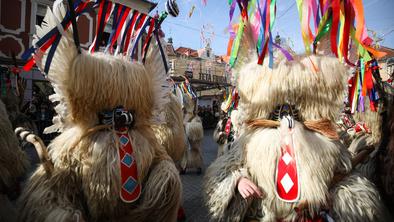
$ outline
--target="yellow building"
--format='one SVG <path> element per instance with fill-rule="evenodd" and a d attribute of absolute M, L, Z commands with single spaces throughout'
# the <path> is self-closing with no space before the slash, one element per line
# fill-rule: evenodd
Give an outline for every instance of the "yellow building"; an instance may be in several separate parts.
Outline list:
<path fill-rule="evenodd" d="M 173 39 L 169 37 L 166 47 L 168 58 L 170 76 L 176 81 L 182 81 L 183 77 L 187 77 L 192 84 L 199 97 L 199 106 L 212 106 L 212 104 L 221 100 L 224 86 L 230 85 L 231 72 L 228 64 L 225 60 L 225 56 L 215 56 L 209 44 L 204 48 L 198 50 L 185 47 L 178 47 L 176 50 L 173 46 Z"/>

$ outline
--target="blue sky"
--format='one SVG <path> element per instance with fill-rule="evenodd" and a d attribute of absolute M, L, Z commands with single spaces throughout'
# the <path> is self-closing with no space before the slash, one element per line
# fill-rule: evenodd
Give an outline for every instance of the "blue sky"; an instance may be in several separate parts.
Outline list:
<path fill-rule="evenodd" d="M 211 39 L 211 45 L 216 55 L 221 55 L 226 53 L 228 38 L 229 34 L 226 30 L 229 22 L 229 11 L 228 0 L 207 0 L 207 6 L 202 5 L 202 0 L 176 0 L 180 10 L 180 15 L 175 18 L 169 16 L 164 22 L 162 26 L 167 38 L 172 36 L 175 47 L 183 46 L 197 49 L 204 46 L 200 33 L 203 26 L 207 27 L 204 32 L 206 37 Z M 384 40 L 379 44 L 394 48 L 394 0 L 363 0 L 365 16 L 367 28 L 376 31 L 378 37 L 384 35 Z M 298 12 L 294 4 L 295 0 L 277 0 L 277 19 L 274 28 L 273 36 L 279 33 L 281 37 L 291 39 L 292 45 L 296 52 L 302 53 L 304 50 L 300 29 L 300 25 L 298 17 Z M 165 0 L 156 0 L 158 3 L 158 10 L 163 12 L 164 8 Z M 189 18 L 189 13 L 194 4 L 195 7 L 193 15 Z"/>

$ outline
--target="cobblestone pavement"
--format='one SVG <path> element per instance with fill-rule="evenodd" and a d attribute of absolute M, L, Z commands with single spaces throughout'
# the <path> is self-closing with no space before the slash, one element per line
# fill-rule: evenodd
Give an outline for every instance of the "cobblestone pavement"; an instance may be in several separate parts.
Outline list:
<path fill-rule="evenodd" d="M 212 136 L 213 134 L 213 130 L 204 130 L 204 139 L 202 147 L 203 153 L 204 168 L 202 175 L 197 175 L 195 169 L 188 169 L 185 175 L 181 175 L 183 186 L 183 206 L 185 210 L 186 218 L 186 222 L 208 222 L 209 220 L 208 212 L 204 204 L 203 200 L 202 185 L 205 169 L 215 160 L 217 152 L 217 144 L 213 140 Z"/>

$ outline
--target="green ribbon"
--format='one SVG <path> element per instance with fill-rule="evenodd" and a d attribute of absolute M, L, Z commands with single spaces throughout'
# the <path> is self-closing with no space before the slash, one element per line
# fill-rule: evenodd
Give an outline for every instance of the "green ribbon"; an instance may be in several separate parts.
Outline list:
<path fill-rule="evenodd" d="M 258 0 L 252 0 L 248 5 L 248 12 L 250 16 L 251 14 L 255 9 L 256 7 L 256 1 Z"/>
<path fill-rule="evenodd" d="M 239 49 L 240 44 L 244 30 L 244 22 L 242 18 L 240 18 L 239 27 L 238 25 L 237 35 L 235 39 L 233 44 L 233 48 L 231 53 L 230 62 L 229 62 L 231 67 L 235 67 L 234 66 L 237 56 Z"/>
<path fill-rule="evenodd" d="M 275 21 L 276 16 L 275 15 L 275 10 L 276 0 L 272 0 L 270 6 L 270 30 L 272 29 Z"/>
<path fill-rule="evenodd" d="M 303 0 L 296 0 L 298 12 L 299 12 L 299 18 L 302 25 L 302 8 Z"/>
<path fill-rule="evenodd" d="M 365 76 L 364 78 L 365 74 L 365 65 L 364 60 L 362 57 L 360 60 L 360 66 L 361 76 L 360 80 L 361 92 L 362 90 L 362 85 L 364 84 Z"/>
<path fill-rule="evenodd" d="M 318 41 L 330 31 L 332 24 L 332 18 L 331 16 L 328 20 L 327 17 L 320 23 L 318 30 L 318 33 L 316 37 L 315 36 L 314 44 L 317 44 Z"/>
<path fill-rule="evenodd" d="M 372 59 L 367 49 L 364 48 L 356 38 L 355 35 L 355 30 L 354 26 L 352 26 L 350 31 L 352 39 L 354 40 L 353 43 L 357 45 L 358 52 L 359 56 L 365 60 L 367 62 L 371 60 L 373 60 Z"/>

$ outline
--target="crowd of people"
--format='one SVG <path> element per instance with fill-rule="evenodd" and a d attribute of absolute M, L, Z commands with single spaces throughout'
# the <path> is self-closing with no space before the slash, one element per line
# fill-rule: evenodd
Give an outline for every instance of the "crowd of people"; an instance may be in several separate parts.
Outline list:
<path fill-rule="evenodd" d="M 198 116 L 200 116 L 202 120 L 203 125 L 205 129 L 210 129 L 214 128 L 219 120 L 220 116 L 220 112 L 218 104 L 216 100 L 214 100 L 211 107 L 211 105 L 199 105 L 197 110 Z"/>

